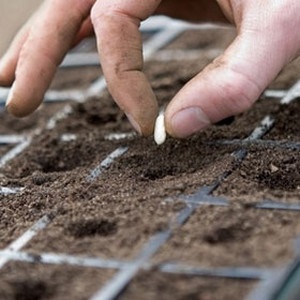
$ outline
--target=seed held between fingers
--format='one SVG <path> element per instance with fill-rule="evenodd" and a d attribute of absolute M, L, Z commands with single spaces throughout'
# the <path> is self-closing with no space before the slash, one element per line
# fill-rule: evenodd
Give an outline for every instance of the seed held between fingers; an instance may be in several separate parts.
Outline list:
<path fill-rule="evenodd" d="M 154 139 L 157 144 L 160 145 L 164 143 L 166 139 L 166 133 L 164 119 L 164 111 L 163 111 L 161 112 L 160 112 L 157 118 L 155 123 L 154 134 Z"/>

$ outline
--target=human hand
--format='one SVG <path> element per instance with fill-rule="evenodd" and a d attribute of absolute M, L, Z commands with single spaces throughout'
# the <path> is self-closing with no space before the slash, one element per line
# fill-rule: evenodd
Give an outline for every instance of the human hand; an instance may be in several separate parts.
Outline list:
<path fill-rule="evenodd" d="M 218 0 L 219 4 L 227 18 L 236 26 L 238 34 L 235 40 L 226 50 L 224 54 L 219 57 L 183 87 L 170 103 L 166 111 L 165 120 L 167 131 L 172 135 L 178 137 L 185 137 L 227 117 L 240 113 L 250 108 L 260 95 L 287 63 L 300 55 L 300 33 L 298 29 L 300 24 L 300 2 L 296 0 L 283 1 L 277 0 L 242 1 L 232 0 Z"/>
<path fill-rule="evenodd" d="M 205 1 L 188 0 L 183 3 L 179 0 L 150 0 L 143 2 L 131 0 L 88 0 L 84 1 L 74 0 L 47 0 L 29 22 L 25 25 L 0 63 L 0 84 L 8 85 L 14 82 L 8 101 L 8 110 L 18 116 L 27 115 L 39 105 L 54 75 L 56 69 L 71 46 L 94 30 L 96 35 L 103 70 L 112 96 L 127 115 L 135 128 L 144 135 L 152 134 L 155 119 L 157 115 L 157 104 L 150 85 L 142 71 L 142 43 L 138 28 L 140 22 L 156 12 L 195 21 L 224 21 L 224 14 L 238 28 L 238 36 L 221 57 L 217 59 L 194 78 L 177 94 L 166 109 L 165 120 L 167 131 L 175 137 L 185 137 L 211 124 L 231 115 L 239 113 L 249 108 L 284 65 L 299 54 L 300 46 L 300 33 L 298 29 L 300 24 L 300 2 L 296 0 L 283 1 L 277 0 L 239 1 L 233 0 Z"/>
<path fill-rule="evenodd" d="M 138 28 L 141 19 L 145 19 L 155 11 L 159 1 L 145 1 L 142 5 L 138 2 L 132 1 L 82 0 L 46 0 L 29 21 L 25 24 L 16 37 L 4 57 L 0 59 L 0 85 L 7 86 L 13 84 L 7 102 L 7 109 L 14 115 L 20 117 L 28 115 L 39 106 L 52 80 L 58 66 L 69 49 L 83 38 L 93 33 L 92 19 L 95 29 L 103 67 L 110 91 L 115 99 L 128 116 L 131 121 L 142 134 L 147 135 L 153 133 L 153 126 L 157 113 L 157 104 L 150 86 L 144 75 L 141 71 L 142 67 L 142 43 Z M 160 8 L 168 13 L 177 13 L 179 0 L 175 6 L 165 1 Z M 190 17 L 193 15 L 186 10 L 185 16 Z M 205 14 L 212 14 L 211 9 Z"/>

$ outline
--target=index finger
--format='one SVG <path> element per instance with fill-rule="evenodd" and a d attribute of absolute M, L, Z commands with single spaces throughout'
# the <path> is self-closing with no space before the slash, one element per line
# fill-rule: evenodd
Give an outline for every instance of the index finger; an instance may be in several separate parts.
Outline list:
<path fill-rule="evenodd" d="M 144 135 L 149 135 L 153 133 L 154 124 L 158 111 L 157 103 L 151 87 L 145 75 L 142 71 L 143 67 L 142 40 L 139 30 L 140 22 L 154 13 L 161 0 L 134 1 L 132 0 L 107 0 L 109 1 L 98 0 L 92 9 L 91 16 L 97 38 L 97 43 L 99 52 L 101 59 L 101 63 L 110 93 L 114 99 L 125 113 L 137 131 Z"/>

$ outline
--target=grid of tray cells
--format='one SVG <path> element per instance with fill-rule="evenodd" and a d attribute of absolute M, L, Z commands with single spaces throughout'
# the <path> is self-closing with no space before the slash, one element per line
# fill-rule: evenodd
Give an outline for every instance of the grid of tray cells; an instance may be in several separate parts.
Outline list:
<path fill-rule="evenodd" d="M 290 273 L 290 266 L 297 262 L 300 229 L 299 214 L 299 155 L 300 143 L 299 134 L 285 125 L 286 138 L 281 138 L 278 120 L 288 116 L 298 121 L 300 86 L 296 72 L 290 76 L 288 85 L 279 78 L 264 94 L 252 110 L 241 117 L 230 119 L 198 137 L 185 142 L 168 142 L 161 148 L 154 147 L 147 158 L 155 165 L 157 156 L 165 155 L 170 162 L 169 168 L 162 170 L 151 168 L 146 172 L 138 169 L 139 161 L 143 155 L 141 145 L 148 143 L 133 132 L 122 114 L 111 111 L 109 99 L 93 39 L 89 39 L 71 52 L 62 64 L 41 108 L 32 116 L 25 120 L 15 120 L 2 110 L 3 121 L 0 130 L 1 157 L 0 163 L 3 173 L 0 180 L 1 205 L 0 248 L 0 278 L 7 283 L 7 288 L 1 287 L 7 299 L 17 299 L 23 292 L 38 300 L 51 296 L 55 299 L 100 299 L 137 299 L 142 294 L 144 299 L 167 299 L 171 295 L 181 298 L 210 299 L 246 299 L 273 299 L 279 285 Z M 167 101 L 177 92 L 173 90 L 174 80 L 181 86 L 224 50 L 235 34 L 233 29 L 209 25 L 192 25 L 157 17 L 143 24 L 145 67 L 160 103 Z M 188 174 L 175 159 L 182 143 L 190 143 L 193 155 L 201 154 L 201 162 L 192 162 Z M 271 192 L 272 179 L 279 181 L 276 174 L 282 163 L 286 165 L 286 183 Z M 117 178 L 126 171 L 132 179 L 138 178 L 137 186 L 133 187 L 129 179 L 122 191 L 118 190 Z M 280 157 L 286 155 L 286 162 L 270 160 L 268 167 L 259 165 L 262 157 Z M 68 182 L 67 192 L 59 181 L 68 177 L 74 171 L 78 179 Z M 160 189 L 160 180 L 167 176 L 175 177 L 168 188 Z M 32 147 L 36 147 L 46 140 L 47 148 L 33 152 L 35 160 L 26 151 Z M 249 156 L 260 168 L 260 173 L 253 175 Z M 268 173 L 271 180 L 262 188 L 262 172 Z M 3 108 L 8 90 L 0 89 L 0 98 Z M 82 147 L 88 147 L 94 159 L 81 154 Z M 136 196 L 133 191 L 137 189 L 146 192 L 143 198 Z M 60 279 L 61 285 L 51 285 L 54 276 Z M 246 190 L 237 190 L 236 185 L 242 181 Z M 152 226 L 143 223 L 143 218 L 154 221 Z M 97 111 L 81 119 L 88 109 Z M 207 156 L 213 157 L 216 165 L 209 164 Z M 291 174 L 296 177 L 294 183 L 289 180 Z M 22 200 L 22 209 L 14 205 Z M 256 229 L 250 224 L 249 219 L 257 224 Z M 49 187 L 58 190 L 54 194 L 49 191 Z M 83 210 L 87 218 L 83 219 L 80 215 Z M 95 146 L 88 146 L 89 141 L 95 142 Z M 65 123 L 74 120 L 72 127 Z M 169 74 L 177 74 L 172 81 Z M 228 125 L 235 129 L 228 133 Z M 189 185 L 191 179 L 198 184 Z M 43 158 L 51 153 L 49 160 Z M 203 144 L 210 149 L 204 151 Z M 250 176 L 255 176 L 255 180 L 249 180 Z M 22 165 L 23 160 L 31 163 Z M 255 249 L 251 243 L 260 246 Z M 103 111 L 99 112 L 99 102 Z M 63 150 L 67 143 L 68 151 Z M 82 201 L 73 201 L 77 197 Z"/>

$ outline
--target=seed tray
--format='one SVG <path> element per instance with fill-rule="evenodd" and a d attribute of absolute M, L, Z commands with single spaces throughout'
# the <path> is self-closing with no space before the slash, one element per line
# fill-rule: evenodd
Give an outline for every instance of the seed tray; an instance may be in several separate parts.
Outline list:
<path fill-rule="evenodd" d="M 54 84 L 45 96 L 45 104 L 34 116 L 20 122 L 15 129 L 8 120 L 2 131 L 8 151 L 1 158 L 1 189 L 0 290 L 16 300 L 21 290 L 27 298 L 47 299 L 49 287 L 54 287 L 52 299 L 114 299 L 119 298 L 141 299 L 156 299 L 158 294 L 163 298 L 173 294 L 175 298 L 244 299 L 274 299 L 289 283 L 292 269 L 297 265 L 299 253 L 299 201 L 298 164 L 291 161 L 274 162 L 280 152 L 298 162 L 299 145 L 297 128 L 291 125 L 297 121 L 295 110 L 298 104 L 299 59 L 289 65 L 264 94 L 251 111 L 229 119 L 185 141 L 168 140 L 162 147 L 157 147 L 152 140 L 138 137 L 132 131 L 124 116 L 115 106 L 105 90 L 104 78 L 96 79 L 88 72 L 98 64 L 93 40 L 88 40 L 71 52 L 61 67 L 69 69 L 57 75 L 57 90 Z M 145 38 L 144 56 L 147 61 L 145 68 L 162 105 L 196 72 L 195 56 L 202 54 L 197 68 L 201 68 L 223 50 L 233 37 L 233 30 L 206 24 L 198 26 L 157 17 L 142 25 Z M 261 187 L 255 180 L 241 192 L 234 192 L 242 179 L 250 177 L 251 158 L 269 183 L 273 183 L 272 170 L 284 172 L 293 168 L 295 172 L 289 174 L 296 183 L 291 188 L 283 184 L 272 189 L 281 191 L 283 196 L 277 196 L 274 202 L 267 198 L 269 190 L 258 191 Z M 84 79 L 78 83 L 68 72 L 81 66 Z M 290 116 L 295 121 L 285 124 L 284 118 Z M 3 102 L 8 91 L 4 89 L 0 93 Z M 232 201 L 232 191 L 239 197 L 239 201 Z M 191 66 L 180 73 L 184 64 Z M 260 165 L 259 158 L 269 166 Z M 50 112 L 48 108 L 55 105 L 55 110 Z M 10 118 L 3 111 L 4 119 Z M 42 292 L 32 296 L 33 291 Z"/>

